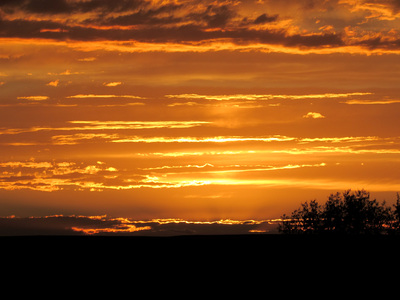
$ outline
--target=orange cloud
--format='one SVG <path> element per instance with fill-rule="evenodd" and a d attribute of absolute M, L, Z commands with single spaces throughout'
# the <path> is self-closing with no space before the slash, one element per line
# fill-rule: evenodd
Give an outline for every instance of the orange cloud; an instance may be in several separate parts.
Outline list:
<path fill-rule="evenodd" d="M 400 103 L 400 100 L 346 100 L 345 102 L 341 102 L 343 103 L 351 105 L 380 105 L 391 104 Z"/>
<path fill-rule="evenodd" d="M 49 82 L 49 83 L 45 85 L 50 86 L 57 87 L 59 85 L 59 81 L 57 78 L 57 80 Z"/>
<path fill-rule="evenodd" d="M 143 99 L 143 97 L 132 95 L 107 95 L 87 94 L 79 94 L 77 95 L 69 96 L 66 98 L 77 99 L 96 98 L 126 98 L 139 99 Z"/>
<path fill-rule="evenodd" d="M 112 82 L 106 83 L 107 82 L 103 83 L 103 85 L 109 87 L 113 87 L 118 86 L 122 84 L 122 82 Z"/>
<path fill-rule="evenodd" d="M 131 138 L 125 139 L 119 139 L 111 141 L 117 143 L 219 143 L 242 142 L 247 142 L 251 141 L 262 142 L 281 142 L 292 141 L 296 138 L 276 135 L 278 136 L 262 137 L 255 137 L 233 136 L 227 136 L 205 137 L 200 138 L 196 137 L 142 137 L 136 136 Z"/>
<path fill-rule="evenodd" d="M 297 100 L 306 99 L 345 98 L 353 96 L 361 96 L 370 95 L 373 93 L 367 92 L 354 92 L 350 93 L 337 93 L 315 94 L 293 95 L 265 94 L 245 94 L 223 95 L 207 95 L 191 94 L 169 95 L 165 95 L 166 98 L 177 99 L 188 99 L 211 100 L 221 101 L 242 100 L 247 100 L 251 101 L 262 100 L 271 100 L 282 99 Z"/>
<path fill-rule="evenodd" d="M 303 118 L 319 119 L 322 119 L 326 117 L 321 114 L 316 112 L 309 112 L 305 115 L 303 115 Z"/>
<path fill-rule="evenodd" d="M 50 98 L 47 96 L 20 96 L 22 97 L 17 97 L 17 99 L 21 100 L 38 101 L 48 100 Z"/>

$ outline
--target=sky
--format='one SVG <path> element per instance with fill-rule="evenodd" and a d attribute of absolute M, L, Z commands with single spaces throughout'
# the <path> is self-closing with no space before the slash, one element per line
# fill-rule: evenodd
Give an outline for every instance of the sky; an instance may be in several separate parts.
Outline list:
<path fill-rule="evenodd" d="M 331 193 L 351 189 L 366 189 L 379 200 L 392 203 L 400 189 L 400 85 L 400 0 L 249 0 L 243 1 L 155 0 L 1 0 L 0 5 L 0 215 L 2 224 L 44 223 L 46 228 L 86 234 L 111 233 L 149 234 L 174 227 L 173 232 L 199 232 L 200 227 L 229 233 L 233 225 L 240 232 L 268 232 L 276 220 L 297 208 L 303 202 L 317 198 L 322 204 Z"/>

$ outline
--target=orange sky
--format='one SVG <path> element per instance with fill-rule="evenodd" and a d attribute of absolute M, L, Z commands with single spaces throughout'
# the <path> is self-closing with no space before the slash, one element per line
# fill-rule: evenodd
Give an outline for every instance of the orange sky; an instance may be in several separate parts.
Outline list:
<path fill-rule="evenodd" d="M 0 215 L 21 217 L 58 215 L 107 216 L 141 220 L 171 218 L 196 221 L 274 219 L 298 207 L 299 203 L 316 198 L 323 202 L 330 193 L 347 189 L 365 188 L 381 200 L 392 201 L 400 188 L 399 82 L 400 78 L 400 4 L 393 0 L 294 0 L 286 1 L 106 0 L 12 0 L 0 2 Z"/>

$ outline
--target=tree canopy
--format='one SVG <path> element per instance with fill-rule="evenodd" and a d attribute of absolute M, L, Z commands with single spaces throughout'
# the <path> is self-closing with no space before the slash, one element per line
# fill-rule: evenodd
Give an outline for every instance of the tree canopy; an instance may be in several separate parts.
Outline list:
<path fill-rule="evenodd" d="M 392 206 L 386 206 L 385 202 L 380 203 L 376 199 L 370 200 L 370 193 L 364 190 L 360 190 L 354 191 L 348 190 L 341 193 L 331 194 L 325 204 L 321 205 L 315 200 L 308 202 L 302 203 L 300 208 L 292 212 L 290 216 L 282 215 L 282 221 L 279 226 L 279 231 L 286 234 L 370 234 L 400 234 L 400 197 L 397 193 L 397 202 Z"/>

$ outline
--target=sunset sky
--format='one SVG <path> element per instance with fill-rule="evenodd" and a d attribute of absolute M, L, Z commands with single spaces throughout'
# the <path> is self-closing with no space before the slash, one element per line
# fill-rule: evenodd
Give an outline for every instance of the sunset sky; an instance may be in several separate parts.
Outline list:
<path fill-rule="evenodd" d="M 107 231 L 109 225 L 117 232 L 151 232 L 156 224 L 196 224 L 251 225 L 251 232 L 264 232 L 268 222 L 294 210 L 303 202 L 314 199 L 324 202 L 331 192 L 365 188 L 376 199 L 392 203 L 400 189 L 400 0 L 247 0 L 241 1 L 175 0 L 0 0 L 0 217 L 71 221 L 67 228 L 76 232 L 94 233 Z"/>

